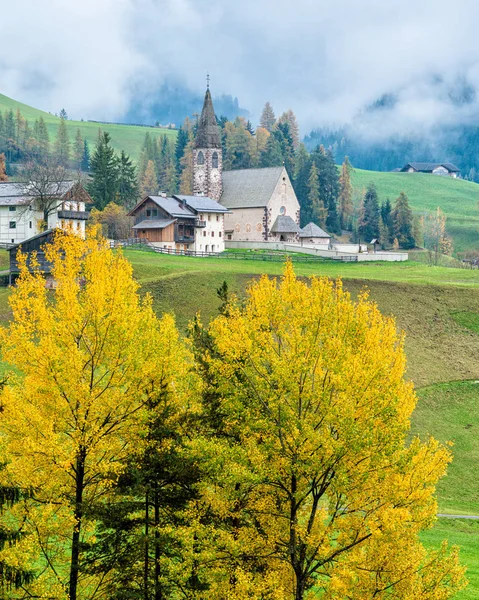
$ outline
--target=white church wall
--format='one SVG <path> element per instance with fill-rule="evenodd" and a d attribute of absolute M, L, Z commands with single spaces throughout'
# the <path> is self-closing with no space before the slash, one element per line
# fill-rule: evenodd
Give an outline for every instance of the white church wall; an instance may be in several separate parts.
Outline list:
<path fill-rule="evenodd" d="M 230 209 L 232 214 L 226 214 L 224 223 L 225 235 L 225 241 L 260 242 L 264 242 L 264 208 L 258 207 L 256 208 L 246 208 Z"/>
<path fill-rule="evenodd" d="M 286 169 L 283 170 L 268 204 L 268 225 L 270 230 L 279 215 L 290 216 L 299 226 L 299 216 L 300 206 L 289 178 Z M 270 234 L 274 238 L 276 234 Z"/>

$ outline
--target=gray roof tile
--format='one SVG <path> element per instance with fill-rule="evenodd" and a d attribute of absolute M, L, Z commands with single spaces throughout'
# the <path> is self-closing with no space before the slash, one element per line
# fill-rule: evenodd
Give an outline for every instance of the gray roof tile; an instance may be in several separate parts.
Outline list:
<path fill-rule="evenodd" d="M 178 218 L 190 218 L 194 219 L 195 215 L 193 211 L 184 203 L 177 199 L 173 197 L 153 196 L 148 197 L 155 202 L 162 209 L 173 217 Z"/>
<path fill-rule="evenodd" d="M 305 227 L 300 230 L 299 237 L 302 238 L 331 238 L 331 236 L 317 225 L 313 222 L 309 222 Z"/>
<path fill-rule="evenodd" d="M 27 182 L 0 182 L 0 205 L 20 205 L 29 203 L 33 198 L 26 193 Z M 58 195 L 60 197 L 67 193 L 75 185 L 75 181 L 64 181 L 61 185 Z"/>
<path fill-rule="evenodd" d="M 228 212 L 228 209 L 223 206 L 216 201 L 206 196 L 177 195 L 173 198 L 177 198 L 186 202 L 188 206 L 198 212 L 210 212 L 223 213 Z"/>
<path fill-rule="evenodd" d="M 137 224 L 133 226 L 133 229 L 162 229 L 170 225 L 176 221 L 176 219 L 163 219 L 161 220 L 144 220 Z"/>
<path fill-rule="evenodd" d="M 289 216 L 278 216 L 275 222 L 271 228 L 271 232 L 276 233 L 299 233 L 300 229 L 296 222 Z"/>

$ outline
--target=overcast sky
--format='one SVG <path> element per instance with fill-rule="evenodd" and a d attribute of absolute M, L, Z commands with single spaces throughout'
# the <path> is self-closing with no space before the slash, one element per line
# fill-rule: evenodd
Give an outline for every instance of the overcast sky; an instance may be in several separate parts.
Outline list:
<path fill-rule="evenodd" d="M 302 133 L 317 125 L 346 123 L 384 93 L 398 93 L 399 102 L 388 118 L 388 127 L 402 128 L 466 118 L 478 113 L 479 97 L 462 109 L 451 103 L 451 96 L 467 82 L 473 90 L 479 87 L 478 0 L 329 0 L 141 0 L 0 0 L 0 93 L 55 113 L 65 106 L 71 118 L 119 119 L 130 105 L 132 82 L 139 83 L 145 93 L 159 86 L 165 78 L 173 79 L 196 91 L 204 91 L 206 71 L 210 71 L 212 94 L 232 94 L 257 118 L 266 99 L 271 101 L 277 114 L 291 107 L 299 117 Z"/>

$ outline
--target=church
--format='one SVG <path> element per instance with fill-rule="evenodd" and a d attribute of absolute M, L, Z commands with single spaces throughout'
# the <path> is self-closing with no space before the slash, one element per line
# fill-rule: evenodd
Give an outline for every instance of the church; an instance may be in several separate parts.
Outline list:
<path fill-rule="evenodd" d="M 301 231 L 299 227 L 300 217 L 300 207 L 287 172 L 284 166 L 227 171 L 223 171 L 223 159 L 220 129 L 217 122 L 208 85 L 193 147 L 193 196 L 175 195 L 170 198 L 163 194 L 143 198 L 129 214 L 134 218 L 133 232 L 136 237 L 145 239 L 157 247 L 178 251 L 210 253 L 222 252 L 228 242 L 298 242 Z"/>
<path fill-rule="evenodd" d="M 193 194 L 208 196 L 217 201 L 229 211 L 224 214 L 224 229 L 225 241 L 252 242 L 296 242 L 299 238 L 300 207 L 287 172 L 283 166 L 277 167 L 222 171 L 222 149 L 220 131 L 214 111 L 211 94 L 208 86 L 195 140 L 193 154 Z"/>

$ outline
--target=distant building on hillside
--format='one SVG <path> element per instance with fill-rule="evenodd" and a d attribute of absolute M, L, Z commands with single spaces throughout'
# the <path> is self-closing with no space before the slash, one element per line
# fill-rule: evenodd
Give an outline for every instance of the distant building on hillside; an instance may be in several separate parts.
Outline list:
<path fill-rule="evenodd" d="M 410 162 L 403 166 L 399 171 L 402 172 L 413 172 L 428 173 L 437 175 L 448 176 L 456 178 L 461 170 L 451 163 L 439 163 L 417 162 Z"/>
<path fill-rule="evenodd" d="M 48 223 L 43 223 L 43 214 L 34 198 L 30 194 L 27 183 L 0 182 L 0 243 L 18 244 L 40 233 L 42 226 L 52 230 L 56 228 L 65 229 L 69 227 L 84 237 L 85 231 L 85 224 L 90 214 L 85 209 L 86 203 L 92 203 L 92 199 L 86 191 L 80 184 L 73 181 L 64 181 L 52 195 L 51 211 L 48 217 Z"/>

